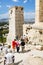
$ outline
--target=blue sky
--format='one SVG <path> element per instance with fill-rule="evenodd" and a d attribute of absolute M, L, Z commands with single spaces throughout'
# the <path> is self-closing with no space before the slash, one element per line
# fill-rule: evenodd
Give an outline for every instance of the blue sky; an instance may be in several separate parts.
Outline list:
<path fill-rule="evenodd" d="M 0 19 L 5 18 L 9 17 L 8 16 L 8 12 L 10 7 L 15 6 L 23 6 L 24 8 L 24 17 L 25 19 L 34 18 L 35 16 L 35 0 L 0 0 Z"/>

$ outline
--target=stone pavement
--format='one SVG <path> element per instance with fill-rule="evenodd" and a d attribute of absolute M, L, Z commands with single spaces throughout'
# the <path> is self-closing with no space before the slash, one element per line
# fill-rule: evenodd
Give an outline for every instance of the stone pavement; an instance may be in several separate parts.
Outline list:
<path fill-rule="evenodd" d="M 23 52 L 19 53 L 15 52 L 17 53 L 14 53 L 15 59 L 15 65 L 19 65 L 22 64 L 25 54 L 26 56 L 28 52 L 24 53 L 26 52 L 22 53 Z M 5 65 L 2 63 L 4 62 L 0 63 L 0 65 Z M 3 61 L 3 57 L 2 60 L 0 61 Z"/>
<path fill-rule="evenodd" d="M 43 51 L 37 50 L 33 49 L 35 50 L 28 51 L 30 50 L 25 48 L 26 50 L 23 54 L 22 52 L 18 53 L 16 52 L 14 53 L 15 59 L 15 64 L 13 65 L 43 65 Z M 2 63 L 4 62 L 0 63 L 0 65 L 5 65 Z M 3 60 L 3 59 L 2 58 L 2 60 Z"/>

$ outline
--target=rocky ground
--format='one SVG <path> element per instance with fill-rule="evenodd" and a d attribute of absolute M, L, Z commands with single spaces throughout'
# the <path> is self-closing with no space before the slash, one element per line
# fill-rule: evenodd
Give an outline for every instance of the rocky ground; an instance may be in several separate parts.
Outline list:
<path fill-rule="evenodd" d="M 15 59 L 15 64 L 13 65 L 43 65 L 43 51 L 38 50 L 34 49 L 33 48 L 30 52 L 28 48 L 25 49 L 27 50 L 23 53 L 22 52 L 18 53 L 16 52 L 14 53 Z M 4 65 L 2 61 L 3 60 L 3 56 L 2 59 L 0 61 L 0 65 Z M 0 55 L 0 57 L 1 57 L 1 56 Z"/>

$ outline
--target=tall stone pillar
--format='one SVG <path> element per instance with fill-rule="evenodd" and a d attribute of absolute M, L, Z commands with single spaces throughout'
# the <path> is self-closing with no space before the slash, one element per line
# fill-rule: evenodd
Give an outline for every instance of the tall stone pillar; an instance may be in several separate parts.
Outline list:
<path fill-rule="evenodd" d="M 7 39 L 8 44 L 12 42 L 12 40 L 13 40 L 18 37 L 19 39 L 23 34 L 23 29 L 24 17 L 24 11 L 23 13 L 24 8 L 20 6 L 15 6 L 9 9 L 9 33 Z"/>
<path fill-rule="evenodd" d="M 43 27 L 43 0 L 35 0 L 35 24 L 36 24 L 41 27 Z"/>
<path fill-rule="evenodd" d="M 32 26 L 39 29 L 43 29 L 43 0 L 35 0 L 35 24 Z"/>
<path fill-rule="evenodd" d="M 37 43 L 37 44 L 41 43 L 39 44 L 43 44 L 43 0 L 35 0 L 35 22 L 32 26 L 32 32 L 30 33 L 34 33 L 30 36 L 33 36 L 31 38 L 33 42 Z"/>
<path fill-rule="evenodd" d="M 39 1 L 41 0 L 35 0 L 35 23 L 37 24 L 39 21 Z"/>

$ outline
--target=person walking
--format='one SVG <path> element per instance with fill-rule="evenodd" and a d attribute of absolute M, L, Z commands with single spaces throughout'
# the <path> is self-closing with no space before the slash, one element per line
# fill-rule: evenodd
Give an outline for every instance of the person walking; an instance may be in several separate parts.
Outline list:
<path fill-rule="evenodd" d="M 16 46 L 17 52 L 19 52 L 20 46 L 20 44 L 18 40 L 16 42 Z"/>
<path fill-rule="evenodd" d="M 9 48 L 8 52 L 4 57 L 4 65 L 14 65 L 14 63 L 15 57 L 10 49 Z"/>
<path fill-rule="evenodd" d="M 16 47 L 16 40 L 15 38 L 12 42 L 12 52 L 14 52 Z"/>
<path fill-rule="evenodd" d="M 3 51 L 4 55 L 8 53 L 8 45 L 6 45 L 3 47 Z"/>
<path fill-rule="evenodd" d="M 23 38 L 21 42 L 22 52 L 23 52 L 25 47 L 25 43 Z"/>

